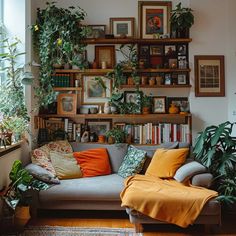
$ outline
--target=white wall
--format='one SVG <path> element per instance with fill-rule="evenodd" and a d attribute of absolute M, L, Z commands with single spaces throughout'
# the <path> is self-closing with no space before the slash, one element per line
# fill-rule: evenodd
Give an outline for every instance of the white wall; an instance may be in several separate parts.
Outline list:
<path fill-rule="evenodd" d="M 233 116 L 233 110 L 236 111 L 235 95 L 236 89 L 235 75 L 236 69 L 235 58 L 236 54 L 235 43 L 236 31 L 234 25 L 236 21 L 235 8 L 236 10 L 236 0 L 181 0 L 183 6 L 191 7 L 194 11 L 195 23 L 191 30 L 191 36 L 193 40 L 190 44 L 190 65 L 192 70 L 191 75 L 191 81 L 192 87 L 190 91 L 177 90 L 173 92 L 169 90 L 163 91 L 158 91 L 159 96 L 165 93 L 169 96 L 189 96 L 190 100 L 191 111 L 193 115 L 193 137 L 195 138 L 197 133 L 209 125 L 221 123 L 229 119 L 234 122 L 236 115 Z M 225 55 L 226 97 L 195 97 L 194 88 L 194 55 Z M 105 24 L 109 27 L 109 17 L 136 17 L 136 27 L 138 24 L 138 1 L 134 0 L 101 0 L 97 1 L 91 0 L 80 0 L 79 2 L 75 0 L 58 0 L 58 5 L 65 7 L 79 4 L 88 14 L 85 23 L 92 24 Z M 45 7 L 45 0 L 34 1 L 34 6 L 31 11 L 35 13 L 37 7 Z M 174 0 L 173 7 L 180 1 Z"/>

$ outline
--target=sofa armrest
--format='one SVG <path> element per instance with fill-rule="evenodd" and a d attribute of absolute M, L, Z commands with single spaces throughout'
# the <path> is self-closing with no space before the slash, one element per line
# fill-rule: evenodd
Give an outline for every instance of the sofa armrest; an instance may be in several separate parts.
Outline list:
<path fill-rule="evenodd" d="M 208 188 L 211 186 L 213 178 L 213 175 L 210 173 L 200 173 L 202 174 L 198 174 L 192 177 L 191 182 L 192 185 L 197 186 Z"/>

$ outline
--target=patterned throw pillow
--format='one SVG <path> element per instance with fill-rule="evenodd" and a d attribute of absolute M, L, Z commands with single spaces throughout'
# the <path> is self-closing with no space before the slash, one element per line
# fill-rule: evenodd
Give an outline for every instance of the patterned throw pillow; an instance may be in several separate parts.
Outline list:
<path fill-rule="evenodd" d="M 135 147 L 131 145 L 130 145 L 122 163 L 118 171 L 118 175 L 119 175 L 124 178 L 137 174 L 141 171 L 145 161 L 146 157 L 146 151 L 138 149 Z"/>

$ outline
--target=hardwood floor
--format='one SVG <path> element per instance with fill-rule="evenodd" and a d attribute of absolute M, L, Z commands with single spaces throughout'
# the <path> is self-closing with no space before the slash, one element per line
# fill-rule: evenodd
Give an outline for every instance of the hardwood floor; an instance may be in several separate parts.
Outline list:
<path fill-rule="evenodd" d="M 67 226 L 90 227 L 102 227 L 125 228 L 132 228 L 133 226 L 129 221 L 127 216 L 125 212 L 109 211 L 44 211 L 39 214 L 37 219 L 30 220 L 29 225 L 48 225 Z M 222 218 L 222 226 L 214 233 L 205 233 L 205 228 L 201 225 L 196 225 L 183 229 L 174 225 L 161 224 L 157 225 L 144 225 L 144 236 L 180 236 L 195 235 L 199 236 L 204 235 L 222 235 L 220 236 L 229 235 L 236 235 L 236 223 L 235 219 L 236 215 L 230 214 L 224 214 Z"/>

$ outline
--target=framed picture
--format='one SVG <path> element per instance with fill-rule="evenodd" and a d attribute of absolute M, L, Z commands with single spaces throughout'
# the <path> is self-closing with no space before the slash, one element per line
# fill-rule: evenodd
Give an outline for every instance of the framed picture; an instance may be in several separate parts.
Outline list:
<path fill-rule="evenodd" d="M 177 59 L 174 59 L 172 58 L 168 60 L 169 68 L 173 69 L 177 68 Z"/>
<path fill-rule="evenodd" d="M 110 80 L 103 76 L 99 75 L 84 75 L 83 78 L 83 90 L 82 95 L 83 93 L 82 100 L 83 104 L 99 104 L 107 102 L 109 97 L 110 97 L 111 85 L 111 80 Z M 103 82 L 107 89 L 103 89 L 105 88 L 94 78 L 99 77 L 103 80 Z"/>
<path fill-rule="evenodd" d="M 186 74 L 178 74 L 178 79 L 177 83 L 180 85 L 186 85 L 187 83 Z"/>
<path fill-rule="evenodd" d="M 129 109 L 128 113 L 130 114 L 134 113 L 136 114 L 140 114 L 141 112 L 141 93 L 134 91 L 124 91 L 124 103 L 128 103 L 129 105 Z"/>
<path fill-rule="evenodd" d="M 77 111 L 77 94 L 58 94 L 57 99 L 57 114 L 62 115 L 75 115 Z"/>
<path fill-rule="evenodd" d="M 135 18 L 133 17 L 128 17 L 126 18 L 121 17 L 117 18 L 110 18 L 110 33 L 115 35 L 113 36 L 116 37 L 130 37 L 128 38 L 134 37 L 134 26 Z"/>
<path fill-rule="evenodd" d="M 86 119 L 85 122 L 86 125 L 88 126 L 91 133 L 93 132 L 97 134 L 98 135 L 105 135 L 106 132 L 112 128 L 112 120 L 110 119 Z"/>
<path fill-rule="evenodd" d="M 95 46 L 95 60 L 99 68 L 105 69 L 108 68 L 113 68 L 115 64 L 115 47 L 114 45 L 112 46 Z M 105 65 L 106 68 L 104 68 L 104 63 Z"/>
<path fill-rule="evenodd" d="M 195 96 L 198 97 L 221 97 L 225 96 L 225 82 L 224 61 L 224 56 L 222 55 L 201 55 L 199 56 L 194 56 L 195 78 Z"/>
<path fill-rule="evenodd" d="M 150 48 L 150 55 L 154 55 L 152 56 L 157 55 L 162 55 L 163 53 L 163 46 L 161 45 L 151 45 Z"/>
<path fill-rule="evenodd" d="M 149 55 L 149 46 L 147 45 L 141 45 L 139 48 L 139 52 L 140 56 L 144 57 L 148 57 Z"/>
<path fill-rule="evenodd" d="M 165 74 L 164 79 L 164 84 L 167 85 L 171 85 L 172 84 L 171 75 L 172 74 L 167 73 L 169 74 Z"/>
<path fill-rule="evenodd" d="M 168 97 L 167 100 L 167 105 L 169 108 L 171 103 L 172 105 L 172 103 L 176 105 L 180 110 L 180 111 L 185 112 L 190 112 L 189 101 L 188 102 L 188 97 Z"/>
<path fill-rule="evenodd" d="M 165 45 L 165 55 L 170 56 L 172 56 L 176 54 L 176 46 L 174 45 Z"/>
<path fill-rule="evenodd" d="M 87 37 L 88 38 L 103 38 L 105 37 L 106 29 L 106 25 L 87 25 L 90 29 L 91 32 L 90 33 Z"/>
<path fill-rule="evenodd" d="M 156 97 L 153 97 L 153 113 L 166 113 L 166 97 L 164 96 L 160 96 Z"/>
<path fill-rule="evenodd" d="M 187 69 L 188 67 L 187 57 L 185 56 L 178 56 L 178 68 L 181 69 Z"/>
<path fill-rule="evenodd" d="M 187 53 L 187 46 L 185 44 L 181 45 L 183 44 L 177 46 L 178 55 L 186 55 Z"/>
<path fill-rule="evenodd" d="M 170 33 L 170 12 L 172 9 L 172 3 L 169 1 L 139 1 L 139 24 L 140 38 L 147 39 L 152 39 L 155 34 L 165 35 Z"/>

